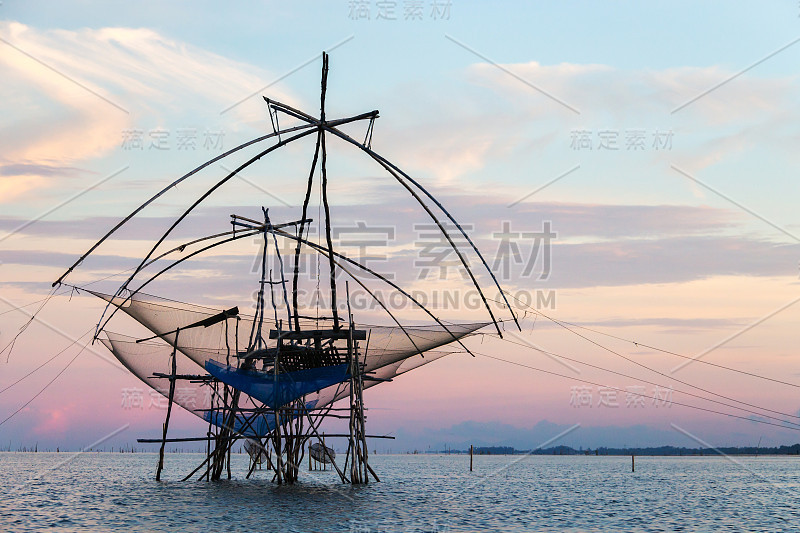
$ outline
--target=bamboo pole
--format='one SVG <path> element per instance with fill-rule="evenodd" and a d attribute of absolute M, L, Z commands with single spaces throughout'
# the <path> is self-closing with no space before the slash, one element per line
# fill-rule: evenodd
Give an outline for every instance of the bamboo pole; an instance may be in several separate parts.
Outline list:
<path fill-rule="evenodd" d="M 319 424 L 315 425 L 307 409 L 303 405 L 303 412 L 309 420 L 311 430 L 316 437 L 321 441 L 326 455 L 336 470 L 340 477 L 342 482 L 346 484 L 347 480 L 344 471 L 340 470 L 338 466 L 325 445 L 325 436 L 324 431 L 320 437 L 317 429 L 317 425 L 321 424 L 322 420 L 320 420 Z M 326 464 L 323 462 L 323 469 L 327 471 Z M 347 464 L 345 464 L 344 470 L 346 471 Z M 348 435 L 340 435 L 344 437 Z"/>
<path fill-rule="evenodd" d="M 326 455 L 328 455 L 330 459 L 330 454 L 327 451 L 327 450 L 325 442 L 325 434 L 323 431 L 321 441 L 323 446 L 326 451 Z M 327 470 L 327 463 L 324 463 L 323 461 L 323 470 Z"/>
<path fill-rule="evenodd" d="M 231 353 L 229 342 L 229 324 L 227 316 L 225 319 L 225 331 L 226 357 L 226 364 L 230 365 L 230 351 Z M 232 479 L 231 464 L 231 451 L 234 440 L 229 441 L 227 457 L 227 479 Z M 228 386 L 226 385 L 224 389 L 224 402 L 227 402 L 228 392 Z M 238 314 L 237 316 L 237 322 L 239 319 Z M 238 352 L 238 345 L 237 350 Z"/>
<path fill-rule="evenodd" d="M 333 248 L 331 229 L 331 218 L 327 187 L 327 160 L 326 139 L 324 130 L 320 128 L 319 132 L 321 155 L 321 185 L 322 199 L 325 216 L 325 233 L 327 248 L 331 253 Z M 337 330 L 340 328 L 338 311 L 337 306 L 337 297 L 335 273 L 335 263 L 332 255 L 329 255 L 330 287 L 331 309 L 334 329 Z M 321 108 L 320 123 L 325 125 L 325 107 L 327 86 L 328 68 L 328 54 L 323 52 L 323 65 L 321 87 Z"/>
<path fill-rule="evenodd" d="M 348 321 L 349 323 L 347 341 L 347 350 L 350 373 L 350 378 L 349 397 L 351 410 L 349 423 L 350 439 L 348 448 L 351 455 L 350 462 L 351 483 L 356 484 L 361 484 L 361 460 L 359 448 L 360 440 L 357 425 L 359 421 L 358 414 L 358 400 L 357 391 L 359 375 L 358 364 L 353 337 L 353 330 L 352 315 L 349 308 L 350 304 L 349 297 L 349 282 L 346 282 L 346 293 L 348 308 Z"/>
<path fill-rule="evenodd" d="M 276 473 L 278 484 L 282 484 L 283 478 L 282 444 L 281 439 L 281 429 L 280 410 L 275 405 L 274 410 L 275 423 L 274 438 L 274 442 L 273 446 L 276 451 Z M 274 364 L 274 395 L 273 404 L 277 404 L 278 378 L 278 371 L 281 340 L 280 342 L 281 329 L 281 323 L 277 323 L 277 327 L 279 339 L 276 346 L 276 352 Z"/>
<path fill-rule="evenodd" d="M 159 452 L 159 459 L 156 476 L 156 481 L 160 481 L 163 465 L 165 448 L 170 417 L 173 403 L 177 370 L 176 354 L 180 329 L 176 329 L 175 343 L 171 357 L 171 371 L 169 392 L 167 413 L 163 425 L 163 429 L 161 446 Z"/>

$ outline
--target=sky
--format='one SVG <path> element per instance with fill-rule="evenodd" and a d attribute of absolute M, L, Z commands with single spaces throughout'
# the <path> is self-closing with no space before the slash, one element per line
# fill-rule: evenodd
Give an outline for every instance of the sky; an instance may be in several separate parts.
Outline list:
<path fill-rule="evenodd" d="M 326 112 L 329 120 L 379 109 L 370 145 L 425 186 L 468 231 L 505 289 L 517 297 L 522 330 L 514 332 L 508 310 L 490 303 L 503 322 L 504 341 L 487 329 L 465 342 L 477 355 L 453 354 L 368 391 L 368 431 L 399 437 L 376 448 L 393 451 L 488 444 L 531 448 L 551 442 L 584 447 L 659 445 L 776 445 L 800 442 L 798 431 L 770 426 L 800 415 L 797 321 L 800 317 L 800 222 L 797 142 L 800 138 L 800 9 L 796 2 L 583 2 L 351 1 L 221 4 L 217 2 L 0 2 L 0 148 L 0 349 L 0 420 L 0 448 L 125 446 L 158 433 L 163 414 L 142 385 L 97 342 L 81 349 L 103 312 L 100 300 L 62 288 L 10 346 L 57 278 L 118 221 L 176 178 L 231 148 L 273 131 L 263 95 L 318 115 L 322 50 L 331 54 Z M 395 180 L 351 145 L 330 138 L 328 164 L 332 216 L 337 246 L 403 285 L 447 321 L 484 321 L 489 316 L 455 262 L 436 245 L 430 219 Z M 188 216 L 164 246 L 229 229 L 229 214 L 260 218 L 263 205 L 274 220 L 298 220 L 314 144 L 308 137 L 292 143 L 241 172 Z M 163 195 L 77 268 L 66 282 L 113 292 L 180 212 L 209 187 L 259 151 L 251 146 L 214 164 Z M 252 306 L 258 279 L 260 241 L 252 238 L 188 261 L 148 287 L 148 292 L 214 307 Z M 366 294 L 353 288 L 354 317 L 363 323 L 388 323 Z M 206 431 L 192 414 L 180 410 L 172 423 L 176 436 Z M 401 302 L 394 311 L 405 320 L 421 324 L 431 319 Z M 119 315 L 108 329 L 138 335 L 137 325 Z M 368 137 L 366 121 L 341 127 L 358 140 Z M 469 258 L 483 287 L 492 282 L 475 255 Z M 307 256 L 306 288 L 315 284 L 315 257 Z M 281 114 L 281 128 L 299 124 Z"/>

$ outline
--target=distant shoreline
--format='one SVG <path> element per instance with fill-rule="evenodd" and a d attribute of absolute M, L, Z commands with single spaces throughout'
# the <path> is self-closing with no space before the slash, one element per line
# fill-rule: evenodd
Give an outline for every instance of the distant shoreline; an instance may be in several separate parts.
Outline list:
<path fill-rule="evenodd" d="M 728 456 L 747 457 L 796 457 L 800 459 L 800 454 L 790 453 L 770 452 L 763 449 L 757 453 L 735 452 L 716 451 L 710 449 L 704 452 L 668 453 L 639 453 L 635 450 L 629 450 L 625 453 L 593 453 L 578 450 L 573 453 L 550 453 L 538 451 L 533 452 L 522 450 L 516 450 L 512 453 L 480 453 L 474 452 L 474 455 L 487 456 L 523 456 L 527 455 L 569 457 L 579 457 L 583 456 L 596 457 L 628 457 L 632 456 L 651 457 L 704 457 L 711 458 Z M 141 450 L 121 452 L 117 450 L 88 450 L 84 451 L 74 450 L 23 450 L 7 450 L 0 450 L 0 454 L 28 454 L 32 455 L 53 454 L 59 455 L 68 454 L 76 455 L 87 454 L 123 455 L 131 454 L 158 455 L 158 450 Z M 448 451 L 405 452 L 375 453 L 370 455 L 377 456 L 407 456 L 411 455 L 428 456 L 469 455 L 469 451 L 452 450 Z M 176 450 L 165 450 L 165 454 L 188 454 L 206 456 L 206 451 Z M 238 455 L 243 455 L 239 452 L 234 452 Z"/>
<path fill-rule="evenodd" d="M 518 450 L 512 447 L 495 446 L 485 447 L 476 447 L 472 450 L 474 455 L 575 455 L 598 456 L 661 456 L 665 457 L 678 456 L 716 456 L 720 455 L 743 456 L 800 456 L 800 443 L 789 446 L 767 447 L 728 447 L 706 448 L 690 448 L 669 446 L 649 447 L 616 448 L 600 447 L 592 449 L 577 449 L 567 446 L 559 446 L 545 449 L 525 450 Z M 469 454 L 471 450 L 453 450 L 447 449 L 438 451 L 408 452 L 414 454 Z"/>
<path fill-rule="evenodd" d="M 509 456 L 514 455 L 571 456 L 627 456 L 678 457 L 699 457 L 727 455 L 732 456 L 796 456 L 800 459 L 800 443 L 789 446 L 785 445 L 774 447 L 729 447 L 707 448 L 690 448 L 669 446 L 649 447 L 616 448 L 600 447 L 596 448 L 578 449 L 567 446 L 560 446 L 542 449 L 525 450 L 502 446 L 487 446 L 474 447 L 473 454 L 478 456 L 497 455 Z M 156 449 L 128 447 L 105 449 L 75 450 L 55 448 L 40 449 L 36 446 L 13 449 L 0 449 L 0 453 L 63 453 L 150 454 L 158 453 Z M 470 455 L 470 449 L 425 450 L 377 452 L 373 451 L 373 455 Z M 166 448 L 165 453 L 206 454 L 205 450 L 195 450 L 183 448 Z M 232 450 L 234 454 L 240 454 L 244 451 L 238 448 Z"/>

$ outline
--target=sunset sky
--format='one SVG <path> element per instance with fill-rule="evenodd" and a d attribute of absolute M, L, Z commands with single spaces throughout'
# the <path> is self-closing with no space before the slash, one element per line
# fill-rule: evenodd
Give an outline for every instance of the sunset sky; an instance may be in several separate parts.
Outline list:
<path fill-rule="evenodd" d="M 800 8 L 796 2 L 672 2 L 639 6 L 621 2 L 532 3 L 445 1 L 249 3 L 233 12 L 220 2 L 82 2 L 71 4 L 7 0 L 0 4 L 0 70 L 2 77 L 0 140 L 0 349 L 7 347 L 60 275 L 114 224 L 170 182 L 221 152 L 273 130 L 262 94 L 317 115 L 322 50 L 330 52 L 328 119 L 379 109 L 371 146 L 421 182 L 465 225 L 504 287 L 552 318 L 592 329 L 570 331 L 529 311 L 515 336 L 499 341 L 488 327 L 466 344 L 481 355 L 454 354 L 367 392 L 369 433 L 396 433 L 395 450 L 477 443 L 535 447 L 577 424 L 581 425 L 558 442 L 570 445 L 779 445 L 800 442 L 799 432 L 653 400 L 654 385 L 672 388 L 671 401 L 748 417 L 800 415 L 800 389 L 696 362 L 675 370 L 685 359 L 640 346 L 648 346 L 800 385 L 800 180 L 795 178 L 800 158 Z M 125 427 L 105 444 L 117 446 L 157 435 L 164 416 L 144 392 L 144 406 L 126 404 L 130 391 L 144 387 L 98 343 L 88 346 L 67 368 L 103 312 L 101 301 L 63 288 L 0 359 L 0 422 L 58 377 L 42 394 L 0 427 L 0 449 L 27 446 L 81 448 Z M 453 321 L 488 320 L 456 267 L 430 262 L 430 219 L 395 181 L 353 148 L 333 139 L 328 143 L 332 212 L 338 245 L 427 299 L 439 317 Z M 259 218 L 264 205 L 275 221 L 298 219 L 314 144 L 308 137 L 249 168 L 201 206 L 179 229 L 174 241 L 228 230 L 230 213 Z M 66 280 L 80 286 L 135 267 L 170 222 L 209 186 L 256 152 L 229 157 L 161 197 Z M 222 309 L 250 306 L 257 286 L 259 241 L 254 239 L 189 262 L 147 291 Z M 773 411 L 745 412 L 679 393 L 709 391 Z M 203 424 L 184 411 L 173 422 L 176 436 L 204 433 Z M 385 240 L 364 250 L 347 238 L 366 227 Z M 389 323 L 388 317 L 357 304 L 354 317 L 363 323 Z M 136 334 L 143 330 L 119 315 L 109 329 Z M 526 344 L 601 368 L 560 360 L 519 345 Z M 420 313 L 401 308 L 397 314 L 416 324 L 427 321 Z M 124 278 L 117 275 L 92 287 L 113 291 Z M 342 128 L 360 140 L 367 134 L 364 122 Z M 65 348 L 65 352 L 12 388 L 12 384 Z M 642 406 L 625 393 L 634 389 L 649 396 Z M 566 375 L 562 378 L 514 365 L 510 361 Z M 443 293 L 455 295 L 458 305 L 443 307 Z M 621 357 L 658 369 L 660 376 Z M 550 232 L 549 246 L 536 238 Z"/>

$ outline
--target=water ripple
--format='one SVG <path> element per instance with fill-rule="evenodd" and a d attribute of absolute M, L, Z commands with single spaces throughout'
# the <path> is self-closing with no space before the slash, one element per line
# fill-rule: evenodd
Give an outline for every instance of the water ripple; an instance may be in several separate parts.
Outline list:
<path fill-rule="evenodd" d="M 570 531 L 574 532 L 605 531 L 659 532 L 664 531 L 800 531 L 800 459 L 789 457 L 738 458 L 743 467 L 718 457 L 638 458 L 634 474 L 626 457 L 542 456 L 527 457 L 479 456 L 474 472 L 469 472 L 467 456 L 396 455 L 372 457 L 372 464 L 384 481 L 360 487 L 342 486 L 334 471 L 304 473 L 295 486 L 276 486 L 267 472 L 256 472 L 255 479 L 224 480 L 216 483 L 176 481 L 203 459 L 198 454 L 168 454 L 164 482 L 153 481 L 156 454 L 121 454 L 85 453 L 61 468 L 55 468 L 68 455 L 51 453 L 0 453 L 0 525 L 11 531 L 202 531 L 375 532 Z M 234 469 L 242 479 L 248 458 L 234 455 Z"/>

